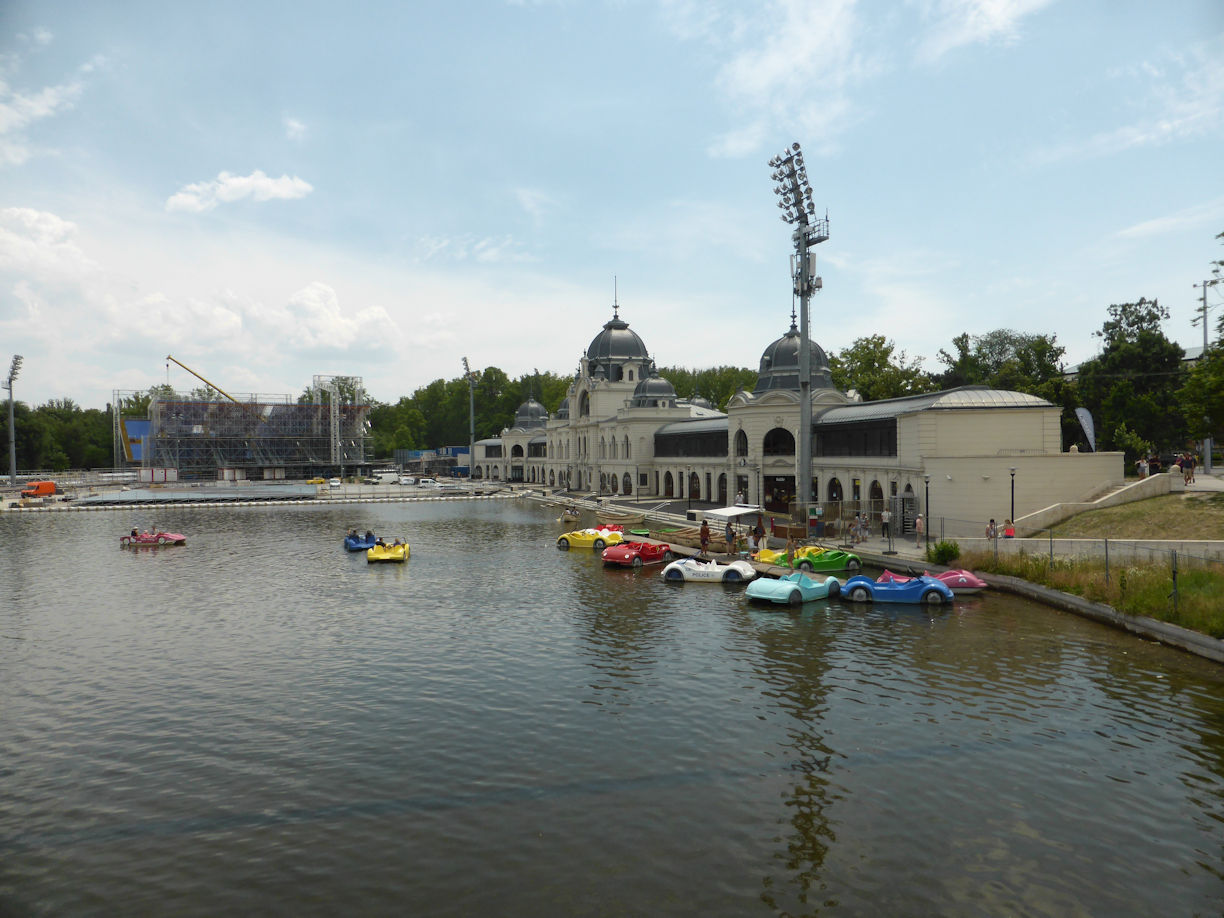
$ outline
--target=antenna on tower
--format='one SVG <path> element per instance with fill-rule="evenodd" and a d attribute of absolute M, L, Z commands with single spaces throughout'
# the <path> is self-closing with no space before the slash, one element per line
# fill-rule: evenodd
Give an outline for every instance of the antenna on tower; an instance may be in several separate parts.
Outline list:
<path fill-rule="evenodd" d="M 619 307 L 618 302 L 617 277 L 614 274 L 614 301 L 613 305 L 614 313 L 614 319 L 618 317 L 618 311 Z"/>

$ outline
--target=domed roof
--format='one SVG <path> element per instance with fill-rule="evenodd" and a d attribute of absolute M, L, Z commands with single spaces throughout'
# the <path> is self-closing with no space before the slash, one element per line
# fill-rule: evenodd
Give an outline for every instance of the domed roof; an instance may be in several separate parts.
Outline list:
<path fill-rule="evenodd" d="M 592 364 L 592 370 L 596 367 L 606 367 L 628 360 L 648 360 L 648 351 L 640 337 L 614 312 L 614 316 L 606 323 L 587 348 L 586 355 Z M 608 374 L 610 378 L 617 378 L 612 374 Z"/>
<path fill-rule="evenodd" d="M 676 393 L 673 386 L 666 378 L 659 376 L 650 376 L 642 379 L 635 388 L 631 404 L 635 407 L 668 407 L 673 406 L 676 398 Z"/>
<path fill-rule="evenodd" d="M 698 407 L 709 409 L 713 408 L 712 404 L 703 396 L 696 395 L 689 400 L 691 405 Z"/>
<path fill-rule="evenodd" d="M 566 397 L 561 404 L 555 416 L 559 420 L 569 420 L 570 399 Z"/>
<path fill-rule="evenodd" d="M 772 390 L 784 390 L 799 391 L 799 361 L 800 333 L 794 321 L 785 335 L 771 343 L 762 354 L 757 383 L 753 394 L 758 394 Z M 813 389 L 834 389 L 825 352 L 816 342 L 809 340 L 810 366 L 810 384 Z"/>
<path fill-rule="evenodd" d="M 549 414 L 543 405 L 537 401 L 533 397 L 529 397 L 517 410 L 513 427 L 523 429 L 528 429 L 544 426 L 549 418 Z"/>

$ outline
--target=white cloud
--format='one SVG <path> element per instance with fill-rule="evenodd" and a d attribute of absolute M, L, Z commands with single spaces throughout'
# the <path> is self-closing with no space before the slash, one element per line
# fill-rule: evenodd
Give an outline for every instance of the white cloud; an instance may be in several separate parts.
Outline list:
<path fill-rule="evenodd" d="M 29 93 L 15 90 L 0 79 L 0 166 L 20 165 L 27 161 L 34 153 L 25 132 L 27 127 L 35 122 L 49 118 L 72 107 L 83 90 L 83 84 L 78 81 L 48 87 Z"/>
<path fill-rule="evenodd" d="M 418 258 L 424 262 L 446 259 L 457 262 L 472 261 L 491 264 L 520 263 L 532 262 L 536 259 L 524 251 L 522 244 L 512 236 L 506 235 L 499 237 L 478 237 L 471 235 L 452 236 L 425 236 L 417 240 Z"/>
<path fill-rule="evenodd" d="M 1120 230 L 1114 235 L 1124 239 L 1140 239 L 1161 236 L 1198 228 L 1215 228 L 1224 218 L 1224 197 L 1218 197 L 1212 200 L 1183 209 L 1176 212 L 1147 220 Z"/>
<path fill-rule="evenodd" d="M 292 141 L 300 141 L 305 138 L 307 131 L 306 125 L 298 119 L 287 116 L 285 116 L 283 122 L 286 138 Z"/>
<path fill-rule="evenodd" d="M 397 329 L 386 309 L 381 306 L 370 306 L 349 314 L 342 310 L 338 295 L 332 287 L 320 282 L 312 282 L 292 295 L 288 301 L 289 324 L 287 330 L 292 341 L 301 347 L 345 350 L 359 342 L 380 342 L 394 333 Z"/>
<path fill-rule="evenodd" d="M 1127 88 L 1123 96 L 1132 100 L 1140 115 L 1132 122 L 1092 136 L 1037 150 L 1030 157 L 1031 163 L 1041 166 L 1073 159 L 1087 159 L 1112 155 L 1126 150 L 1188 140 L 1224 129 L 1224 38 L 1197 46 L 1185 54 L 1173 56 L 1164 64 L 1148 62 L 1110 74 L 1114 79 L 1143 83 L 1136 89 Z"/>
<path fill-rule="evenodd" d="M 218 203 L 230 203 L 248 198 L 261 202 L 274 199 L 287 200 L 303 198 L 313 191 L 313 186 L 301 178 L 284 175 L 278 178 L 271 178 L 259 169 L 247 176 L 241 176 L 222 171 L 215 180 L 186 185 L 167 200 L 165 207 L 167 211 L 203 212 L 215 208 Z"/>
<path fill-rule="evenodd" d="M 542 190 L 531 188 L 521 187 L 514 189 L 513 194 L 519 205 L 537 224 L 548 212 L 556 208 L 557 204 L 556 200 Z"/>
<path fill-rule="evenodd" d="M 760 151 L 767 137 L 775 137 L 781 132 L 821 138 L 813 143 L 834 149 L 837 137 L 861 117 L 849 99 L 849 88 L 882 70 L 874 55 L 858 46 L 861 29 L 854 0 L 776 0 L 746 13 L 733 5 L 675 0 L 664 6 L 665 21 L 673 33 L 683 40 L 707 42 L 726 61 L 715 78 L 717 88 L 743 122 L 716 136 L 708 145 L 708 154 L 718 157 L 739 157 Z"/>
<path fill-rule="evenodd" d="M 65 278 L 78 278 L 94 270 L 96 266 L 84 255 L 76 240 L 77 226 L 53 214 L 28 208 L 0 208 L 0 276 L 11 274 L 18 277 L 60 282 Z"/>
<path fill-rule="evenodd" d="M 1054 0 L 937 0 L 918 4 L 923 19 L 932 20 L 932 25 L 919 42 L 917 54 L 919 60 L 926 63 L 934 62 L 952 50 L 971 44 L 988 43 L 1014 44 L 1019 38 L 1019 24 L 1022 19 L 1048 6 Z"/>

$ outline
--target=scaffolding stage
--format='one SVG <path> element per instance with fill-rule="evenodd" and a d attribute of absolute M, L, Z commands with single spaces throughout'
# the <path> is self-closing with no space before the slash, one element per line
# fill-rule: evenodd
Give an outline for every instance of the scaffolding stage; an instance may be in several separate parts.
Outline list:
<path fill-rule="evenodd" d="M 159 386 L 157 391 L 115 391 L 112 403 L 116 464 L 153 469 L 178 469 L 179 479 L 285 479 L 356 472 L 372 462 L 368 417 L 369 409 L 359 377 L 315 377 L 311 392 L 300 400 L 290 396 L 244 394 L 228 399 L 209 397 L 211 393 L 181 395 Z"/>

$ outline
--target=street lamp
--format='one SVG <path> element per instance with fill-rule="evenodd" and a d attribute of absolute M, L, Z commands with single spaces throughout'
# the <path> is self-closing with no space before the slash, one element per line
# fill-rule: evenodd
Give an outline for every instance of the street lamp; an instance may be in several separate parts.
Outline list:
<path fill-rule="evenodd" d="M 923 474 L 925 486 L 924 493 L 924 508 L 926 515 L 926 521 L 924 527 L 925 547 L 929 556 L 930 529 L 932 524 L 932 518 L 929 505 L 929 488 L 930 474 Z"/>
<path fill-rule="evenodd" d="M 469 385 L 469 482 L 473 481 L 473 474 L 475 458 L 474 445 L 474 390 L 477 376 L 469 366 L 468 360 L 465 355 L 462 359 L 464 373 Z"/>
<path fill-rule="evenodd" d="M 1203 328 L 1203 360 L 1207 360 L 1209 343 L 1208 334 L 1208 312 L 1210 308 L 1214 308 L 1220 304 L 1213 304 L 1209 306 L 1207 302 L 1207 292 L 1208 288 L 1224 281 L 1224 277 L 1219 277 L 1203 281 L 1201 285 L 1197 284 L 1192 286 L 1202 288 L 1202 303 L 1201 310 L 1202 314 L 1199 318 L 1192 320 L 1192 324 L 1196 324 L 1201 321 Z M 1213 444 L 1210 433 L 1210 427 L 1208 422 L 1204 440 L 1204 461 L 1203 470 L 1205 474 L 1212 475 L 1212 458 Z"/>
<path fill-rule="evenodd" d="M 822 287 L 821 279 L 815 275 L 815 259 L 808 248 L 829 239 L 829 217 L 817 218 L 800 145 L 796 142 L 780 154 L 770 159 L 768 164 L 776 170 L 770 176 L 778 183 L 773 189 L 780 199 L 777 206 L 783 211 L 781 220 L 797 227 L 791 236 L 796 250 L 790 261 L 794 294 L 800 298 L 800 348 L 799 353 L 800 429 L 797 476 L 798 509 L 802 523 L 807 524 L 811 487 L 811 455 L 812 421 L 809 328 L 809 302 L 811 295 Z"/>
<path fill-rule="evenodd" d="M 10 456 L 10 487 L 16 487 L 15 439 L 15 430 L 13 392 L 13 384 L 19 372 L 23 359 L 22 355 L 14 355 L 6 382 L 2 385 L 9 391 L 9 434 Z"/>
<path fill-rule="evenodd" d="M 1015 466 L 1009 469 L 1011 480 L 1011 493 L 1010 514 L 1009 519 L 1013 526 L 1015 525 L 1015 475 L 1017 470 Z"/>
<path fill-rule="evenodd" d="M 691 467 L 686 467 L 685 489 L 687 505 L 686 509 L 691 510 Z"/>

